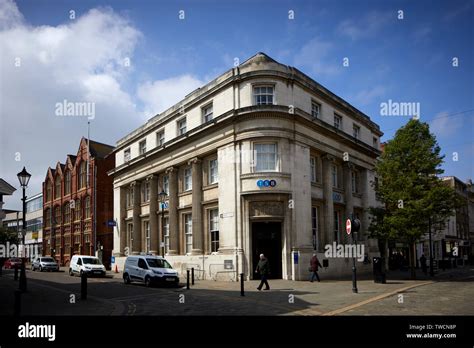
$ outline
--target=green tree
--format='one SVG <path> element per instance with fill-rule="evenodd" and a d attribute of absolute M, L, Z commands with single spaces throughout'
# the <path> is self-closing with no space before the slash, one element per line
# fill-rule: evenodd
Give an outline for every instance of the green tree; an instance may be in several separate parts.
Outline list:
<path fill-rule="evenodd" d="M 454 190 L 443 183 L 439 176 L 444 172 L 441 168 L 444 156 L 440 155 L 441 150 L 434 135 L 430 133 L 428 124 L 412 119 L 404 126 L 399 129 L 392 140 L 388 141 L 380 158 L 375 167 L 379 182 L 374 183 L 374 188 L 379 199 L 383 204 L 382 208 L 372 207 L 369 211 L 372 215 L 369 230 L 371 236 L 385 241 L 390 239 L 406 243 L 409 247 L 411 277 L 415 279 L 415 244 L 424 233 L 428 232 L 429 221 L 434 219 L 438 222 L 446 220 L 460 203 Z"/>
<path fill-rule="evenodd" d="M 0 245 L 2 245 L 6 247 L 7 241 L 11 244 L 18 244 L 19 240 L 18 241 L 18 236 L 16 231 L 12 231 L 0 226 Z M 8 258 L 2 257 L 5 255 L 0 255 L 0 275 L 2 274 L 2 270 L 5 262 Z"/>

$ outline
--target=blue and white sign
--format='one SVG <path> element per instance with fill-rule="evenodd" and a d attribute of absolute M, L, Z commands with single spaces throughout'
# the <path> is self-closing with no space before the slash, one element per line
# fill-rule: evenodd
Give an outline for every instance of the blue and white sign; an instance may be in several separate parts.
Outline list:
<path fill-rule="evenodd" d="M 115 256 L 111 256 L 111 262 L 112 264 L 115 263 Z"/>
<path fill-rule="evenodd" d="M 165 203 L 160 203 L 160 209 L 168 209 L 168 202 L 163 202 Z"/>
<path fill-rule="evenodd" d="M 263 180 L 261 179 L 257 181 L 257 185 L 259 188 L 266 187 L 275 187 L 277 183 L 276 182 L 275 180 L 269 180 L 267 179 Z"/>
<path fill-rule="evenodd" d="M 115 220 L 108 220 L 107 222 L 107 226 L 110 227 L 115 227 L 117 224 Z"/>

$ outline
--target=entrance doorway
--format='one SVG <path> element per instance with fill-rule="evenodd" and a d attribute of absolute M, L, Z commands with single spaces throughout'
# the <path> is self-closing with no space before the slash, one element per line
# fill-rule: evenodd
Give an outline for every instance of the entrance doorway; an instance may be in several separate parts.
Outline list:
<path fill-rule="evenodd" d="M 268 259 L 270 267 L 270 272 L 269 279 L 282 279 L 282 251 L 281 222 L 252 222 L 252 243 L 253 267 L 252 272 L 254 272 L 259 261 L 259 255 L 263 253 Z M 259 275 L 254 273 L 254 279 Z"/>

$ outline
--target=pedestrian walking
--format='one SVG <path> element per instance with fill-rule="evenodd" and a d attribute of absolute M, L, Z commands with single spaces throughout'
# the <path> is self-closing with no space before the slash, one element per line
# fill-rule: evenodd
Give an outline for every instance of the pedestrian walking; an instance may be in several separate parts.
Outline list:
<path fill-rule="evenodd" d="M 424 254 L 422 254 L 421 258 L 420 256 L 420 261 L 423 273 L 426 275 L 427 273 L 427 266 L 426 262 L 427 260 Z"/>
<path fill-rule="evenodd" d="M 265 287 L 266 286 L 264 290 L 270 290 L 269 284 L 268 283 L 267 278 L 270 272 L 269 263 L 268 259 L 263 255 L 265 254 L 260 254 L 260 259 L 257 266 L 256 271 L 256 272 L 260 274 L 261 280 L 260 284 L 257 289 L 260 291 L 265 283 Z"/>
<path fill-rule="evenodd" d="M 315 277 L 320 283 L 320 277 L 319 279 L 318 271 L 319 267 L 323 267 L 322 266 L 317 257 L 316 253 L 314 253 L 310 261 L 310 271 L 311 273 L 310 278 L 310 282 L 313 282 Z"/>

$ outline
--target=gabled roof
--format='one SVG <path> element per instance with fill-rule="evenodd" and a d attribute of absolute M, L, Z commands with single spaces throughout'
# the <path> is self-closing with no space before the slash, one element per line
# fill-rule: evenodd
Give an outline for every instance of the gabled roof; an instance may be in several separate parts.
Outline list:
<path fill-rule="evenodd" d="M 104 158 L 114 150 L 114 147 L 109 145 L 90 140 L 89 146 L 90 152 L 93 157 Z"/>
<path fill-rule="evenodd" d="M 5 195 L 12 195 L 15 190 L 16 192 L 16 188 L 15 188 L 4 180 L 0 178 L 0 194 Z"/>

